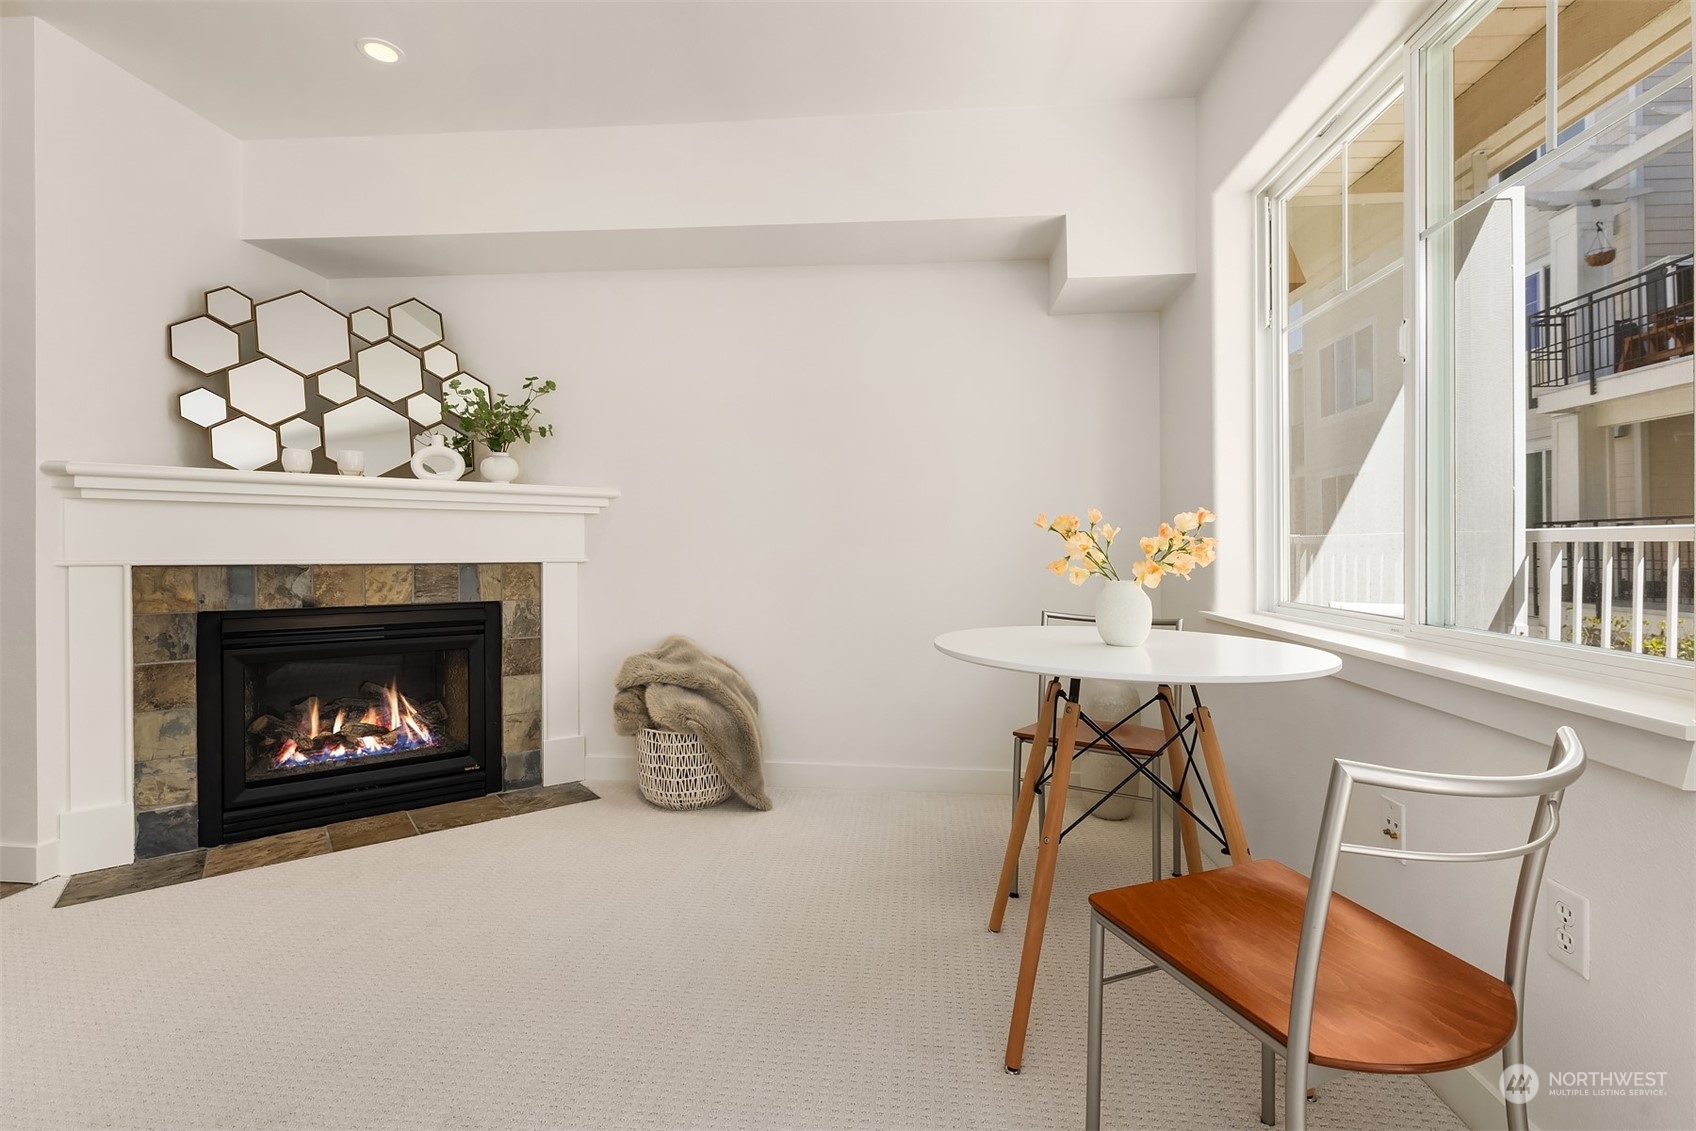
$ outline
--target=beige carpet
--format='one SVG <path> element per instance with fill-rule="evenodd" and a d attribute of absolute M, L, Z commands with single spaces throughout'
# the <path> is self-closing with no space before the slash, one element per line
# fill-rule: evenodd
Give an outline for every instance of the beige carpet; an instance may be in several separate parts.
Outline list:
<path fill-rule="evenodd" d="M 1022 1128 L 1082 1126 L 1087 891 L 1146 877 L 1147 825 L 1088 821 L 1064 852 L 1023 1076 L 1004 1075 L 1000 1063 L 1025 912 L 1016 900 L 1002 935 L 984 929 L 1007 808 L 995 797 L 778 790 L 771 814 L 730 807 L 687 815 L 649 809 L 627 785 L 605 784 L 602 800 L 57 910 L 58 880 L 0 902 L 0 1122 L 8 1127 L 283 1128 L 447 1127 Z M 1257 1129 L 1257 1044 L 1162 975 L 1108 988 L 1107 1122 L 1112 1126 Z M 1310 1117 L 1314 1128 L 1460 1128 L 1459 1120 L 1417 1079 L 1348 1076 L 1327 1084 Z"/>

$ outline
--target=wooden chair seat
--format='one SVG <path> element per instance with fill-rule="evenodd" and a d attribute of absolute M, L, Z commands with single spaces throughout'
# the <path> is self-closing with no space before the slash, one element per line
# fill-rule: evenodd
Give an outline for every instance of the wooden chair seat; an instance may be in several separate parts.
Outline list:
<path fill-rule="evenodd" d="M 1166 736 L 1161 730 L 1126 722 L 1111 732 L 1115 741 L 1126 750 L 1139 755 L 1150 755 L 1160 752 L 1166 741 Z M 1076 751 L 1097 750 L 1112 750 L 1103 740 L 1085 727 L 1080 726 Z M 1029 743 L 1035 741 L 1037 724 L 1033 723 L 1012 732 L 1014 738 Z M 1050 750 L 1055 746 L 1055 740 L 1051 738 L 1049 744 Z M 1089 742 L 1082 741 L 1087 735 Z"/>
<path fill-rule="evenodd" d="M 1380 1073 L 1425 1073 L 1471 1065 L 1500 1050 L 1514 1032 L 1517 1008 L 1509 985 L 1339 895 L 1332 896 L 1318 976 L 1311 1045 L 1311 1062 L 1339 1069 Z M 1259 861 L 1093 894 L 1089 902 L 1103 917 L 1280 1044 L 1287 1043 L 1293 976 L 1308 884 L 1307 878 L 1274 860 Z"/>

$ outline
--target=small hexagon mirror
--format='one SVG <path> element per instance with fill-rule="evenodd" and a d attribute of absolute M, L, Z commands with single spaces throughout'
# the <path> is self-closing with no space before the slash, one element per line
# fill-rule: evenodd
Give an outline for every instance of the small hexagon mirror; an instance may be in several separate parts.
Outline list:
<path fill-rule="evenodd" d="M 277 428 L 284 447 L 313 450 L 321 446 L 321 434 L 318 426 L 305 418 L 296 418 L 284 422 Z"/>
<path fill-rule="evenodd" d="M 410 398 L 407 402 L 408 415 L 416 422 L 427 427 L 438 424 L 442 418 L 441 402 L 428 394 L 419 394 Z"/>
<path fill-rule="evenodd" d="M 342 314 L 304 292 L 295 292 L 256 306 L 258 352 L 304 374 L 319 373 L 349 360 L 348 321 Z"/>
<path fill-rule="evenodd" d="M 366 307 L 356 311 L 348 317 L 353 334 L 367 342 L 374 343 L 382 341 L 389 337 L 389 321 L 386 315 L 374 308 Z"/>
<path fill-rule="evenodd" d="M 444 345 L 437 345 L 426 350 L 423 355 L 424 368 L 434 376 L 446 378 L 457 372 L 459 361 L 456 353 Z"/>
<path fill-rule="evenodd" d="M 440 313 L 416 299 L 410 299 L 390 308 L 390 318 L 391 332 L 394 337 L 420 350 L 424 349 L 443 341 L 443 325 Z"/>
<path fill-rule="evenodd" d="M 210 431 L 212 454 L 215 461 L 239 470 L 256 470 L 276 461 L 278 457 L 277 434 L 270 428 L 243 416 L 214 426 Z"/>
<path fill-rule="evenodd" d="M 305 396 L 304 381 L 300 375 L 268 358 L 262 358 L 233 368 L 229 374 L 230 402 L 237 409 L 265 423 L 273 424 L 305 411 Z"/>
<path fill-rule="evenodd" d="M 489 385 L 469 374 L 462 373 L 444 382 L 442 393 L 443 402 L 447 410 L 457 415 L 463 415 L 474 401 L 473 391 L 481 391 L 485 398 L 489 398 L 490 390 Z"/>
<path fill-rule="evenodd" d="M 319 395 L 325 399 L 338 403 L 345 403 L 353 399 L 358 393 L 357 381 L 351 374 L 339 369 L 334 369 L 321 374 L 315 379 Z"/>
<path fill-rule="evenodd" d="M 364 453 L 365 474 L 373 476 L 381 475 L 409 461 L 412 454 L 411 428 L 405 418 L 370 397 L 361 397 L 352 402 L 328 411 L 324 415 L 323 438 L 325 452 L 333 460 L 337 460 L 339 451 L 356 450 Z"/>
<path fill-rule="evenodd" d="M 233 327 L 243 325 L 253 320 L 253 302 L 247 295 L 229 286 L 205 293 L 205 307 L 207 314 L 227 326 Z"/>
<path fill-rule="evenodd" d="M 225 399 L 211 389 L 199 388 L 183 394 L 179 399 L 180 413 L 183 418 L 203 427 L 209 427 L 225 420 L 228 414 Z"/>
<path fill-rule="evenodd" d="M 212 374 L 236 365 L 240 360 L 240 347 L 238 334 L 210 317 L 202 316 L 171 325 L 169 329 L 169 342 L 170 354 L 174 359 L 204 374 Z"/>
<path fill-rule="evenodd" d="M 358 376 L 361 387 L 392 402 L 399 403 L 409 396 L 422 390 L 422 378 L 419 358 L 394 342 L 389 341 L 361 350 L 357 357 Z"/>

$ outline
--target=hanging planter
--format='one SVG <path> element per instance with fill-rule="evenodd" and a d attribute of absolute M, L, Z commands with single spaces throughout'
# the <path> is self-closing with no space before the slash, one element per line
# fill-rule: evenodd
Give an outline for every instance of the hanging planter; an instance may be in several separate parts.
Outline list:
<path fill-rule="evenodd" d="M 1592 267 L 1602 267 L 1612 263 L 1617 255 L 1617 249 L 1612 246 L 1604 235 L 1604 221 L 1596 221 L 1595 231 L 1584 257 L 1586 263 Z"/>

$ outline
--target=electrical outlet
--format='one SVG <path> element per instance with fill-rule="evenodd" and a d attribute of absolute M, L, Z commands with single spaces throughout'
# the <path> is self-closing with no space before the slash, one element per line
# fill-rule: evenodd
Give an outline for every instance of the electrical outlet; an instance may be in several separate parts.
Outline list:
<path fill-rule="evenodd" d="M 1385 795 L 1381 795 L 1383 810 L 1381 828 L 1381 833 L 1388 847 L 1406 850 L 1409 846 L 1407 837 L 1405 808 L 1403 804 Z M 1407 861 L 1403 860 L 1399 862 L 1405 865 Z"/>
<path fill-rule="evenodd" d="M 1585 979 L 1589 980 L 1590 908 L 1588 899 L 1552 880 L 1545 879 L 1543 884 L 1544 906 L 1544 931 L 1548 953 Z"/>

